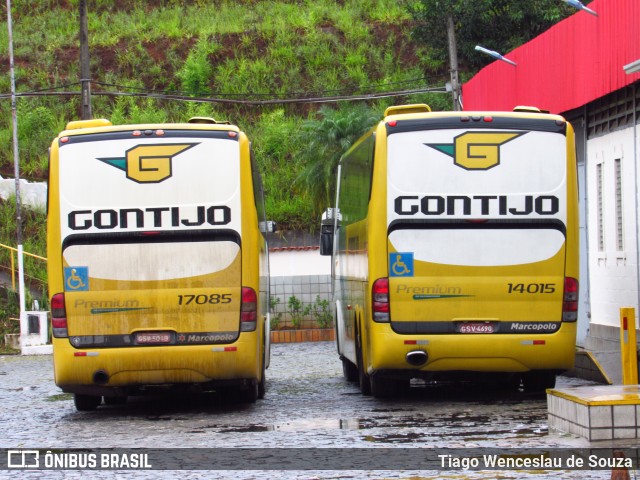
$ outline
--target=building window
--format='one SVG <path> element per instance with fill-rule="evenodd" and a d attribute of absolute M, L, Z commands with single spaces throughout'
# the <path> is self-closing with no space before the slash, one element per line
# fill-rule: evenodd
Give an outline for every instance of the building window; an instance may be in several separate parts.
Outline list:
<path fill-rule="evenodd" d="M 597 198 L 597 218 L 598 252 L 604 252 L 605 245 L 604 232 L 604 203 L 603 180 L 603 164 L 599 162 L 596 166 Z"/>
<path fill-rule="evenodd" d="M 622 184 L 621 163 L 621 159 L 615 159 L 614 162 L 615 190 L 615 200 L 616 222 L 616 246 L 618 251 L 624 251 L 623 211 L 622 198 Z"/>

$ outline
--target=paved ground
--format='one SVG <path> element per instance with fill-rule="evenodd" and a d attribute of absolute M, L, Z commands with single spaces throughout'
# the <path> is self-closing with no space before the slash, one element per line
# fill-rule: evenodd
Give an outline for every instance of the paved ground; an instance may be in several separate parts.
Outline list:
<path fill-rule="evenodd" d="M 354 455 L 362 449 L 401 448 L 457 449 L 476 448 L 581 448 L 590 446 L 584 439 L 547 430 L 546 397 L 498 393 L 476 386 L 465 385 L 415 388 L 403 398 L 384 401 L 362 396 L 356 386 L 343 380 L 341 367 L 332 342 L 272 345 L 272 364 L 267 373 L 267 397 L 253 405 L 236 405 L 215 394 L 192 397 L 137 397 L 124 406 L 102 406 L 95 412 L 76 412 L 70 396 L 60 392 L 53 382 L 51 357 L 0 356 L 0 448 L 7 448 L 163 448 L 276 448 L 283 454 L 283 462 L 299 448 L 318 449 L 326 448 L 353 449 Z M 571 478 L 610 479 L 611 471 L 562 471 L 476 472 L 453 468 L 449 471 L 408 471 L 374 472 L 361 465 L 359 471 L 235 472 L 128 472 L 128 478 L 387 478 Z M 32 472 L 31 478 L 85 478 L 82 472 Z M 112 478 L 114 471 L 92 471 L 89 478 Z M 561 377 L 558 386 L 582 385 L 580 380 Z M 20 478 L 17 472 L 0 472 L 0 478 Z"/>

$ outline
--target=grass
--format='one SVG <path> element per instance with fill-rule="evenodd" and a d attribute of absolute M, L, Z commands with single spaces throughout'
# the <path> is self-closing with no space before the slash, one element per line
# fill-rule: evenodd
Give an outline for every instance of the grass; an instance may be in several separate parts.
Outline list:
<path fill-rule="evenodd" d="M 410 19 L 404 7 L 381 1 L 363 2 L 348 0 L 339 4 L 328 0 L 291 2 L 274 0 L 254 2 L 250 8 L 237 2 L 169 1 L 156 8 L 131 0 L 119 2 L 114 12 L 112 1 L 92 1 L 89 10 L 90 48 L 99 54 L 92 55 L 92 79 L 101 82 L 164 90 L 175 89 L 200 95 L 215 94 L 291 94 L 295 92 L 319 92 L 358 88 L 382 80 L 392 82 L 405 77 L 408 70 L 417 79 L 423 75 L 421 63 L 410 40 Z M 37 0 L 14 3 L 14 45 L 16 56 L 18 91 L 27 91 L 78 82 L 77 13 L 74 2 L 64 3 Z M 22 169 L 28 179 L 43 179 L 48 144 L 67 121 L 78 118 L 78 99 L 39 98 L 19 99 L 19 119 Z M 167 102 L 134 99 L 124 108 L 119 98 L 106 100 L 94 97 L 94 116 L 110 118 L 115 122 L 134 122 L 140 117 L 170 121 L 184 120 L 187 107 L 182 105 L 167 106 Z M 266 108 L 215 107 L 226 117 L 244 128 L 265 112 Z M 8 143 L 10 128 L 8 102 L 0 102 L 0 139 Z M 0 153 L 0 171 L 6 174 L 12 160 L 7 149 Z M 316 108 L 304 107 L 288 114 L 302 118 Z M 0 29 L 0 51 L 7 51 L 6 30 Z M 0 88 L 9 89 L 6 81 L 0 80 Z M 279 207 L 275 213 L 292 209 Z M 402 62 L 402 58 L 410 58 L 411 63 Z M 262 139 L 254 137 L 254 144 Z"/>
<path fill-rule="evenodd" d="M 0 355 L 15 355 L 20 354 L 20 351 L 12 348 L 3 344 L 0 344 Z"/>
<path fill-rule="evenodd" d="M 37 300 L 42 308 L 46 309 L 48 304 L 47 277 L 46 262 L 25 254 L 23 258 L 24 266 L 24 277 L 26 289 L 25 296 L 25 305 L 27 309 L 31 309 L 32 301 Z M 32 209 L 24 208 L 22 214 L 23 252 L 28 252 L 46 258 L 46 236 L 45 231 L 46 217 L 44 212 Z M 19 322 L 13 319 L 20 318 L 19 292 L 0 288 L 0 353 L 13 353 L 10 348 L 4 345 L 4 335 L 8 333 L 19 333 Z M 16 244 L 15 239 L 17 229 L 16 220 L 15 198 L 11 198 L 7 201 L 0 201 L 0 243 L 11 246 Z M 10 265 L 14 265 L 16 278 L 16 290 L 18 286 L 17 272 L 18 264 L 16 253 L 4 248 L 0 248 L 0 266 L 5 274 L 11 275 Z"/>
<path fill-rule="evenodd" d="M 238 124 L 250 137 L 265 183 L 267 216 L 285 229 L 314 229 L 319 220 L 313 210 L 310 195 L 296 180 L 304 169 L 305 140 L 300 131 L 304 122 L 318 117 L 319 104 L 241 106 L 197 101 L 181 102 L 152 97 L 100 96 L 100 91 L 164 91 L 203 96 L 232 96 L 247 99 L 260 99 L 275 95 L 289 97 L 305 92 L 309 96 L 358 92 L 370 86 L 421 79 L 433 63 L 425 46 L 411 42 L 411 19 L 401 1 L 394 5 L 386 1 L 270 0 L 245 3 L 228 0 L 209 2 L 204 0 L 152 2 L 96 0 L 89 3 L 89 34 L 94 118 L 109 118 L 114 124 L 183 121 L 193 116 L 209 116 Z M 12 9 L 17 93 L 46 89 L 50 92 L 79 91 L 78 2 L 57 2 L 50 0 L 15 0 Z M 47 179 L 49 144 L 68 122 L 80 118 L 79 96 L 18 97 L 19 156 L 21 177 L 33 182 Z M 45 213 L 28 213 L 25 250 L 45 256 Z M 359 102 L 380 117 L 387 104 L 424 101 L 447 108 L 448 95 L 415 96 L 379 101 Z M 15 245 L 15 212 L 8 201 L 0 203 L 0 243 Z M 7 147 L 12 144 L 11 105 L 7 97 L 0 100 L 0 142 Z M 13 177 L 13 149 L 0 149 L 0 176 Z M 25 261 L 28 275 L 40 283 L 46 279 L 46 270 L 31 259 Z M 0 29 L 0 53 L 8 50 L 7 25 Z M 0 75 L 0 93 L 10 92 L 9 78 Z M 0 250 L 0 265 L 8 265 L 9 256 Z M 443 86 L 447 78 L 445 71 L 438 81 Z M 426 84 L 420 80 L 411 87 Z"/>
<path fill-rule="evenodd" d="M 22 208 L 22 224 L 23 252 L 27 252 L 46 259 L 46 213 L 35 209 Z M 28 298 L 29 302 L 34 299 L 39 300 L 41 304 L 46 306 L 46 286 L 47 278 L 46 261 L 23 254 L 25 283 L 35 291 L 44 291 L 43 298 Z M 0 244 L 11 246 L 15 246 L 17 229 L 15 199 L 13 197 L 6 201 L 0 201 Z M 6 248 L 0 248 L 0 263 L 5 273 L 10 274 L 10 266 L 13 264 L 16 271 L 18 267 L 17 254 Z M 0 315 L 9 313 L 14 316 L 18 317 L 17 303 L 11 301 L 7 303 L 13 307 L 7 311 L 3 311 L 0 305 Z"/>

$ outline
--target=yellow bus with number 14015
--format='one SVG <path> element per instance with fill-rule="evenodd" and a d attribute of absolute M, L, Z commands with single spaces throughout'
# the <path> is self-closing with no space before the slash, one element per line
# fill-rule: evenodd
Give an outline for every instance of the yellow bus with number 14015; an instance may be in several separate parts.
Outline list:
<path fill-rule="evenodd" d="M 576 164 L 573 128 L 564 118 L 524 107 L 511 112 L 431 112 L 426 104 L 387 108 L 384 119 L 356 142 L 340 161 L 337 179 L 336 205 L 327 211 L 321 226 L 321 254 L 331 255 L 338 349 L 346 378 L 359 381 L 362 393 L 385 397 L 402 389 L 414 378 L 430 381 L 461 379 L 520 386 L 532 391 L 554 386 L 556 374 L 574 366 L 578 284 L 578 209 Z"/>

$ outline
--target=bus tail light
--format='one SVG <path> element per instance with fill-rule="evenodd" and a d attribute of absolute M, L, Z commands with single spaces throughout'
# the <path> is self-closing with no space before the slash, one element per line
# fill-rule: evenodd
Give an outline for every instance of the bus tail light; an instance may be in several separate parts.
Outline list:
<path fill-rule="evenodd" d="M 372 288 L 372 304 L 373 320 L 377 322 L 390 322 L 389 293 L 389 283 L 388 278 L 380 278 L 375 281 Z"/>
<path fill-rule="evenodd" d="M 56 338 L 68 338 L 68 330 L 66 312 L 64 293 L 58 293 L 53 296 L 51 300 L 52 335 Z"/>
<path fill-rule="evenodd" d="M 568 322 L 574 322 L 577 320 L 578 302 L 578 283 L 577 279 L 570 277 L 565 277 L 562 320 Z"/>
<path fill-rule="evenodd" d="M 242 287 L 242 298 L 240 312 L 240 316 L 241 324 L 240 328 L 241 332 L 246 332 L 255 331 L 257 324 L 257 296 L 255 290 L 249 287 Z"/>

